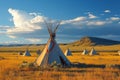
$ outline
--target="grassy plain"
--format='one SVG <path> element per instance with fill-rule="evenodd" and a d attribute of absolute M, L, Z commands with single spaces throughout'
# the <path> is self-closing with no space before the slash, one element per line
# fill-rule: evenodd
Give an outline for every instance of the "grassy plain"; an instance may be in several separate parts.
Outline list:
<path fill-rule="evenodd" d="M 36 52 L 38 49 L 42 50 L 44 46 L 29 46 L 29 50 L 31 51 L 32 56 L 30 57 L 26 57 L 18 55 L 18 52 L 26 50 L 27 46 L 22 46 L 24 47 L 1 47 L 0 50 L 0 80 L 69 80 L 90 80 L 120 80 L 120 70 L 118 66 L 118 68 L 110 67 L 101 68 L 99 67 L 85 67 L 77 68 L 79 67 L 64 68 L 49 70 L 40 71 L 38 70 L 20 70 L 19 68 L 23 61 L 25 61 L 29 63 L 34 62 L 36 58 L 37 57 Z M 96 46 L 94 47 L 95 49 L 99 54 L 99 55 L 90 56 L 88 55 L 81 55 L 82 51 L 82 50 L 87 49 L 89 52 L 92 47 L 71 46 L 66 45 L 60 45 L 61 49 L 62 47 L 63 52 L 68 48 L 73 51 L 73 56 L 68 56 L 67 58 L 73 63 L 77 62 L 86 64 L 87 65 L 93 64 L 94 65 L 120 65 L 120 57 L 117 52 L 119 49 L 120 51 L 120 45 L 106 46 Z"/>

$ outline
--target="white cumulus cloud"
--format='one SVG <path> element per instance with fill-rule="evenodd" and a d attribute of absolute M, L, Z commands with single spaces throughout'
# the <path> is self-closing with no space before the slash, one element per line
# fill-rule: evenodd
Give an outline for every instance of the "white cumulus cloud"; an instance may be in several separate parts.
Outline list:
<path fill-rule="evenodd" d="M 98 17 L 90 13 L 88 13 L 88 15 L 90 19 L 94 19 Z"/>
<path fill-rule="evenodd" d="M 12 28 L 7 30 L 8 33 L 16 33 L 25 32 L 34 31 L 39 29 L 43 29 L 42 28 L 40 25 L 41 22 L 42 24 L 45 17 L 43 16 L 38 15 L 34 13 L 29 14 L 29 13 L 23 11 L 10 8 L 9 7 L 8 11 L 12 16 L 13 17 L 12 20 L 14 24 L 14 28 L 13 26 Z"/>
<path fill-rule="evenodd" d="M 110 13 L 112 11 L 108 10 L 103 11 L 106 13 Z"/>
<path fill-rule="evenodd" d="M 46 26 L 44 22 L 44 20 L 48 21 L 49 24 L 49 22 L 51 23 L 57 21 L 54 19 L 50 20 L 49 21 L 47 17 L 41 15 L 41 14 L 33 12 L 34 13 L 27 13 L 27 12 L 15 9 L 9 8 L 8 11 L 12 16 L 11 20 L 9 20 L 15 24 L 11 26 L 6 26 L 0 25 L 1 31 L 0 29 L 0 34 L 6 33 L 7 37 L 8 37 L 14 40 L 17 39 L 24 38 L 20 40 L 22 41 L 18 41 L 20 44 L 23 40 L 23 43 L 27 42 L 30 43 L 38 43 L 45 40 L 49 37 L 47 30 L 47 29 L 43 28 Z M 101 29 L 98 31 L 105 30 L 106 30 L 107 26 L 111 26 L 113 24 L 111 23 L 116 23 L 116 22 L 120 24 L 120 18 L 118 16 L 110 17 L 105 18 L 102 16 L 97 16 L 89 12 L 86 16 L 79 16 L 75 18 L 65 20 L 61 20 L 61 26 L 62 26 L 60 31 L 58 33 L 58 38 L 59 37 L 64 37 L 64 36 L 62 36 L 69 32 L 66 32 L 70 30 L 70 32 L 72 31 L 74 32 L 69 36 L 71 37 L 68 37 L 69 34 L 66 36 L 65 37 L 69 38 L 73 37 L 73 35 L 71 35 L 74 34 L 76 36 L 79 34 L 76 34 L 80 32 L 79 30 L 79 29 L 83 30 L 83 32 L 78 35 L 85 34 L 88 29 L 88 33 L 86 34 L 90 34 L 90 32 L 89 32 L 90 30 L 92 35 L 92 29 L 97 32 L 95 29 Z M 88 27 L 92 27 L 92 26 L 97 28 L 93 28 L 91 29 Z M 74 31 L 77 30 L 79 31 L 79 32 L 75 32 Z M 61 36 L 59 36 L 60 34 L 64 34 Z M 119 28 L 115 30 L 115 31 L 120 29 Z M 103 27 L 98 27 L 101 26 Z"/>
<path fill-rule="evenodd" d="M 86 20 L 86 17 L 81 16 L 76 18 L 68 20 L 64 20 L 60 23 L 63 24 L 72 24 Z"/>
<path fill-rule="evenodd" d="M 106 24 L 106 22 L 104 21 L 88 21 L 87 25 L 90 26 L 94 26 L 92 25 L 96 26 L 100 26 Z"/>
<path fill-rule="evenodd" d="M 26 39 L 26 40 L 32 43 L 40 42 L 41 40 L 42 39 L 33 38 L 30 38 Z"/>
<path fill-rule="evenodd" d="M 118 17 L 110 17 L 110 20 L 115 21 L 116 21 L 120 20 L 120 18 Z"/>
<path fill-rule="evenodd" d="M 16 38 L 16 36 L 10 35 L 7 37 L 14 38 L 12 39 Z"/>

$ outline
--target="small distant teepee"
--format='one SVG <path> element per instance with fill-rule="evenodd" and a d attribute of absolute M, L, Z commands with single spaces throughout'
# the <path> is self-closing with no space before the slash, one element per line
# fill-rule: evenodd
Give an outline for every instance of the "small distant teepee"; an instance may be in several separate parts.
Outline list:
<path fill-rule="evenodd" d="M 51 21 L 51 23 L 47 23 L 45 22 L 47 26 L 49 34 L 50 34 L 50 37 L 45 47 L 41 53 L 35 61 L 35 64 L 38 66 L 44 67 L 49 66 L 54 63 L 65 66 L 69 66 L 71 63 L 70 62 L 63 53 L 57 43 L 55 39 L 56 35 L 56 31 L 58 28 L 60 24 L 60 23 L 53 24 Z M 53 31 L 52 27 L 56 27 L 55 28 Z"/>
<path fill-rule="evenodd" d="M 65 52 L 65 56 L 72 56 L 72 54 L 70 50 L 68 48 Z"/>
<path fill-rule="evenodd" d="M 92 48 L 89 54 L 90 55 L 96 55 L 97 53 L 94 48 Z"/>
<path fill-rule="evenodd" d="M 31 55 L 28 49 L 27 49 L 23 55 L 24 56 L 31 56 Z"/>
<path fill-rule="evenodd" d="M 82 55 L 84 55 L 88 54 L 88 52 L 85 48 L 82 53 Z"/>
<path fill-rule="evenodd" d="M 17 54 L 19 55 L 23 55 L 23 52 L 21 51 Z"/>

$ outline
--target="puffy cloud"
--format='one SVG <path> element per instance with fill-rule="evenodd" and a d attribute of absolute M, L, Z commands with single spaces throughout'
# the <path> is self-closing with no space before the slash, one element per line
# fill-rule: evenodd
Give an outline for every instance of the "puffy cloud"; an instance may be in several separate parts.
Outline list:
<path fill-rule="evenodd" d="M 7 30 L 8 33 L 19 33 L 17 32 L 21 33 L 19 32 L 25 32 L 23 33 L 34 31 L 40 29 L 42 29 L 42 26 L 39 24 L 43 23 L 43 21 L 45 17 L 43 16 L 38 15 L 35 13 L 30 13 L 30 14 L 23 11 L 10 8 L 9 7 L 8 12 L 12 15 L 13 19 L 12 20 L 14 24 L 14 28 L 13 26 L 12 28 Z"/>
<path fill-rule="evenodd" d="M 0 25 L 0 30 L 5 30 L 10 29 L 10 26 L 6 26 Z"/>
<path fill-rule="evenodd" d="M 72 22 L 82 21 L 86 19 L 86 17 L 78 17 L 74 19 L 73 18 Z"/>
<path fill-rule="evenodd" d="M 39 15 L 37 13 L 33 12 L 34 13 L 29 13 L 29 15 L 35 16 Z"/>
<path fill-rule="evenodd" d="M 43 23 L 44 21 L 44 17 L 42 16 L 38 16 L 40 15 L 36 16 L 35 18 L 31 19 L 31 21 L 30 22 L 34 24 L 35 23 L 41 23 L 39 22 Z"/>
<path fill-rule="evenodd" d="M 9 44 L 25 44 L 20 42 L 22 41 L 13 40 L 11 41 L 6 41 L 0 42 L 0 44 L 8 45 Z"/>
<path fill-rule="evenodd" d="M 109 35 L 109 33 L 116 35 L 118 34 L 119 36 L 119 29 L 118 25 L 115 25 L 115 27 L 113 27 L 115 22 L 119 23 L 119 17 L 111 17 L 107 19 L 102 18 L 98 16 L 98 17 L 90 13 L 88 13 L 88 16 L 79 16 L 75 18 L 66 20 L 62 20 L 60 29 L 59 30 L 57 34 L 57 39 L 64 42 L 64 41 L 68 42 L 67 41 L 71 39 L 73 40 L 73 38 L 77 40 L 78 39 L 82 36 L 87 36 L 85 35 L 92 36 L 100 36 L 106 34 L 104 35 Z M 12 16 L 11 22 L 15 23 L 14 24 L 13 26 L 0 26 L 0 29 L 1 27 L 3 32 L 3 30 L 7 33 L 7 37 L 11 38 L 13 41 L 18 39 L 22 40 L 17 42 L 19 43 L 35 43 L 46 42 L 49 36 L 47 29 L 44 29 L 44 20 L 47 20 L 48 22 L 48 18 L 44 16 L 42 16 L 38 13 L 28 13 L 24 11 L 13 9 L 10 8 L 8 11 Z M 57 20 L 50 20 L 51 22 L 55 22 Z M 101 27 L 96 27 L 98 26 L 103 26 Z M 19 39 L 21 38 L 25 40 L 23 40 Z M 93 28 L 88 28 L 91 27 L 92 27 L 93 25 Z M 63 40 L 64 37 L 65 40 Z M 109 32 L 108 30 L 109 27 Z M 2 33 L 1 31 L 0 33 Z"/>
<path fill-rule="evenodd" d="M 68 20 L 64 20 L 60 23 L 63 24 L 72 24 L 86 20 L 86 17 L 81 16 L 76 18 Z"/>
<path fill-rule="evenodd" d="M 96 18 L 98 17 L 90 13 L 88 13 L 89 18 L 92 19 Z"/>
<path fill-rule="evenodd" d="M 112 11 L 108 10 L 103 11 L 106 13 L 110 13 Z"/>
<path fill-rule="evenodd" d="M 111 17 L 110 20 L 115 21 L 116 21 L 120 20 L 120 18 L 118 17 Z"/>
<path fill-rule="evenodd" d="M 11 26 L 6 26 L 0 25 L 0 34 L 6 34 L 6 30 L 11 28 L 9 27 Z"/>
<path fill-rule="evenodd" d="M 10 35 L 9 36 L 9 37 L 14 39 L 15 37 L 16 39 L 16 36 Z"/>
<path fill-rule="evenodd" d="M 108 21 L 105 20 L 102 21 L 102 20 L 97 20 L 95 18 L 98 18 L 95 16 L 91 14 L 90 14 L 89 18 L 86 17 L 83 17 L 83 16 L 77 17 L 78 18 L 70 19 L 70 20 L 64 20 L 62 21 L 62 24 L 73 24 L 75 27 L 76 25 L 81 25 L 81 26 L 101 26 L 104 25 L 108 23 Z M 90 18 L 90 19 L 89 18 Z M 92 20 L 91 20 L 92 19 Z M 95 20 L 94 19 L 95 19 Z"/>
<path fill-rule="evenodd" d="M 100 26 L 106 24 L 106 22 L 104 21 L 91 21 L 86 24 L 90 26 L 92 25 L 96 26 Z"/>
<path fill-rule="evenodd" d="M 40 42 L 41 40 L 42 39 L 33 38 L 30 38 L 26 39 L 26 40 L 32 43 Z"/>

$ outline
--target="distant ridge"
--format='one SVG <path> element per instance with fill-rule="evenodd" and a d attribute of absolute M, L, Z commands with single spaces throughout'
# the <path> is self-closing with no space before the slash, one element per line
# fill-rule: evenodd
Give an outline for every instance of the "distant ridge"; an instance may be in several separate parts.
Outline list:
<path fill-rule="evenodd" d="M 0 44 L 0 47 L 8 47 L 21 46 L 36 46 L 45 45 L 43 44 Z"/>
<path fill-rule="evenodd" d="M 107 39 L 95 37 L 91 37 L 88 36 L 84 37 L 83 37 L 79 40 L 73 42 L 67 43 L 59 43 L 59 45 L 68 45 L 81 46 L 91 46 L 104 45 L 116 45 L 120 44 L 120 41 L 118 41 Z M 9 47 L 22 46 L 37 46 L 46 45 L 44 44 L 0 44 L 0 47 Z"/>
<path fill-rule="evenodd" d="M 77 46 L 81 46 L 79 45 L 84 46 L 90 46 L 103 45 L 113 45 L 120 44 L 120 41 L 116 41 L 102 38 L 95 37 L 91 37 L 85 36 L 87 37 L 84 37 L 77 41 L 70 43 L 71 44 Z"/>

